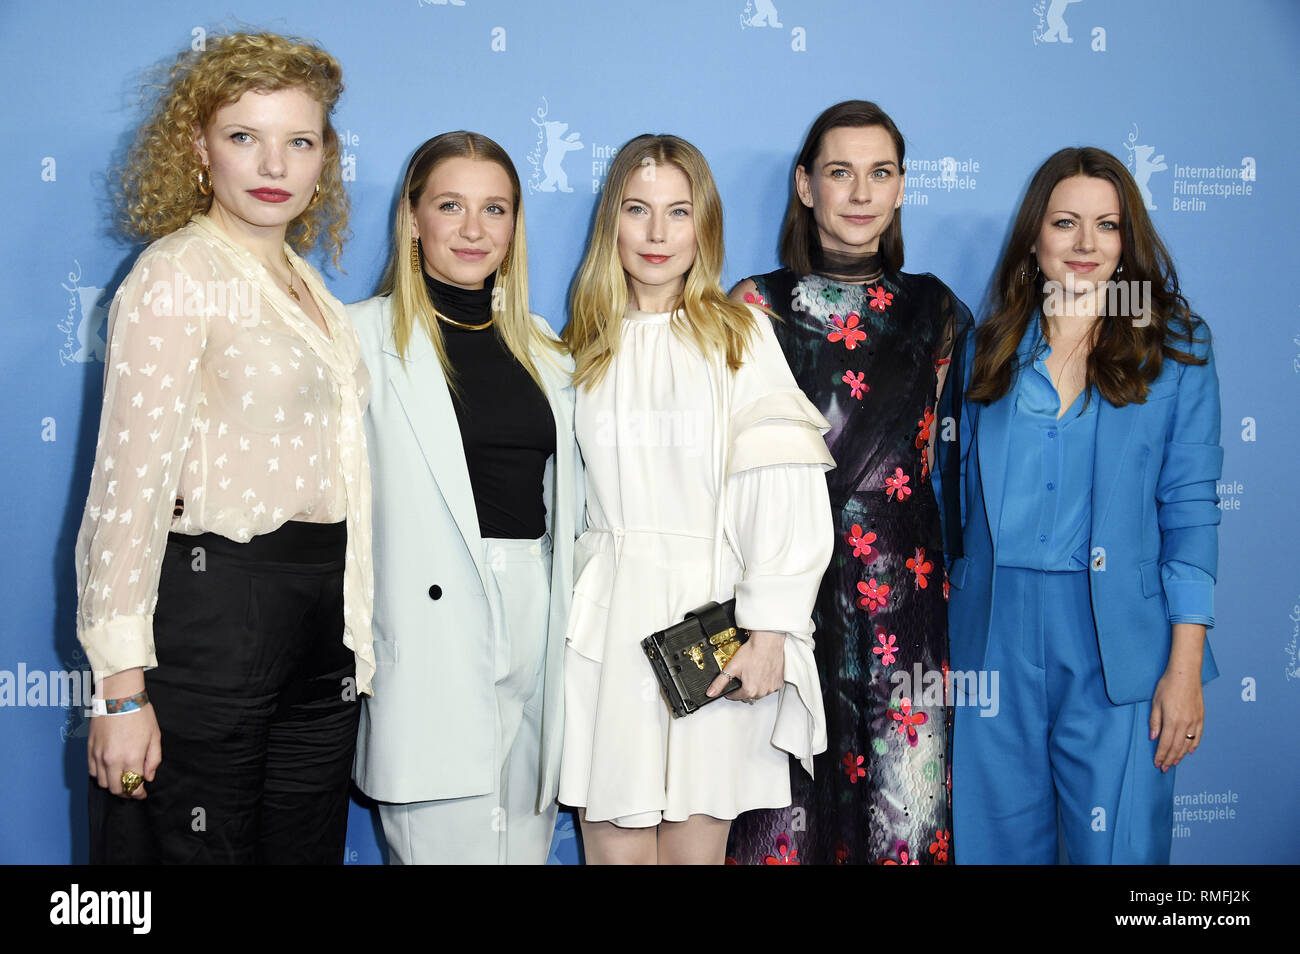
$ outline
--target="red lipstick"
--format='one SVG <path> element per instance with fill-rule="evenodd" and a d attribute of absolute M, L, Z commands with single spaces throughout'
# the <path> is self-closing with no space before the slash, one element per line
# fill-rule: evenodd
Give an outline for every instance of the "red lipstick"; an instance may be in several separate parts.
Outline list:
<path fill-rule="evenodd" d="M 265 188 L 248 190 L 248 194 L 261 201 L 275 204 L 282 203 L 291 198 L 291 193 L 279 189 Z"/>

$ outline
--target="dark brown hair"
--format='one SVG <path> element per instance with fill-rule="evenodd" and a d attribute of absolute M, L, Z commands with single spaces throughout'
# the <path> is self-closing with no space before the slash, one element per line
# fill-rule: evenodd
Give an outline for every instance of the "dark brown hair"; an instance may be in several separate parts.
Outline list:
<path fill-rule="evenodd" d="M 968 398 L 988 404 L 1004 396 L 1011 387 L 1017 349 L 1032 317 L 1041 310 L 1048 295 L 1031 249 L 1038 237 L 1053 189 L 1064 179 L 1080 175 L 1106 180 L 1114 186 L 1120 201 L 1121 262 L 1125 281 L 1149 283 L 1149 320 L 1135 321 L 1131 314 L 1102 315 L 1096 323 L 1095 337 L 1086 364 L 1086 381 L 1114 406 L 1145 402 L 1149 385 L 1159 374 L 1165 357 L 1187 364 L 1203 364 L 1207 361 L 1175 345 L 1208 342 L 1208 329 L 1182 295 L 1172 259 L 1154 229 L 1138 187 L 1125 165 L 1112 154 L 1094 147 L 1064 148 L 1048 158 L 1032 177 L 995 277 L 990 304 L 990 316 L 977 330 L 975 361 Z"/>
<path fill-rule="evenodd" d="M 901 174 L 904 170 L 905 145 L 901 134 L 890 117 L 874 102 L 851 100 L 832 105 L 816 118 L 810 129 L 796 160 L 795 167 L 803 167 L 811 177 L 813 164 L 821 148 L 824 137 L 830 130 L 841 127 L 881 127 L 888 132 L 895 145 Z M 782 264 L 799 276 L 813 271 L 814 252 L 821 252 L 819 234 L 812 210 L 803 204 L 794 186 L 792 176 L 791 192 L 780 235 L 779 254 Z M 894 273 L 902 269 L 904 252 L 900 209 L 892 210 L 894 216 L 880 238 L 880 250 L 885 267 Z"/>

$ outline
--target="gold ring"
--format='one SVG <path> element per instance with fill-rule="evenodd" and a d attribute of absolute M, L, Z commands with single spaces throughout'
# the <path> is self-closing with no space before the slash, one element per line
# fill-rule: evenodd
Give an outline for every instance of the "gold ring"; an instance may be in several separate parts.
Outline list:
<path fill-rule="evenodd" d="M 124 795 L 130 795 L 143 783 L 144 779 L 142 775 L 131 770 L 124 770 L 121 775 L 121 782 L 123 789 Z"/>

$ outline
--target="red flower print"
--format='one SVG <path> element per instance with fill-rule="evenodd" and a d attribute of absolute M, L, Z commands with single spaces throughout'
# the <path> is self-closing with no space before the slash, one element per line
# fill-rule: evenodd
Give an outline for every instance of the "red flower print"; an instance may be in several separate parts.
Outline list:
<path fill-rule="evenodd" d="M 883 608 L 887 604 L 890 586 L 884 583 L 878 584 L 874 577 L 867 581 L 858 583 L 857 587 L 862 596 L 858 601 L 859 607 L 868 610 L 869 614 L 873 614 Z"/>
<path fill-rule="evenodd" d="M 850 749 L 841 760 L 850 782 L 855 784 L 859 778 L 865 777 L 866 773 L 864 766 L 865 755 L 855 755 Z"/>
<path fill-rule="evenodd" d="M 861 559 L 863 563 L 868 564 L 876 558 L 877 553 L 871 545 L 878 538 L 874 532 L 864 532 L 860 525 L 854 524 L 845 536 L 846 543 L 853 547 L 853 555 Z"/>
<path fill-rule="evenodd" d="M 948 662 L 945 658 L 941 663 L 941 670 L 943 679 L 944 699 L 945 706 L 949 706 L 953 704 L 952 693 L 952 682 L 949 676 L 949 667 Z M 952 716 L 949 716 L 950 721 Z"/>
<path fill-rule="evenodd" d="M 928 453 L 923 450 L 921 454 L 921 462 L 920 481 L 925 482 L 929 473 L 929 468 Z"/>
<path fill-rule="evenodd" d="M 880 645 L 873 647 L 873 653 L 880 656 L 883 665 L 889 665 L 895 662 L 896 658 L 895 653 L 897 648 L 895 634 L 887 634 L 883 627 L 877 625 L 875 636 Z"/>
<path fill-rule="evenodd" d="M 943 597 L 945 601 L 948 601 L 950 596 L 950 583 L 945 569 L 944 573 L 943 586 Z"/>
<path fill-rule="evenodd" d="M 884 312 L 892 303 L 894 296 L 892 293 L 888 292 L 881 286 L 867 289 L 867 293 L 872 297 L 869 303 L 869 307 L 879 312 Z"/>
<path fill-rule="evenodd" d="M 850 386 L 851 396 L 858 400 L 862 399 L 863 394 L 870 390 L 869 386 L 864 383 L 864 372 L 860 372 L 846 371 L 842 377 L 841 380 Z"/>
<path fill-rule="evenodd" d="M 853 350 L 857 347 L 857 343 L 866 339 L 866 333 L 858 327 L 861 318 L 857 312 L 851 312 L 844 318 L 832 313 L 832 329 L 827 336 L 829 341 L 835 343 L 843 340 L 846 349 Z"/>
<path fill-rule="evenodd" d="M 949 358 L 941 357 L 934 360 L 934 368 L 937 373 L 940 368 L 951 363 L 951 359 Z"/>
<path fill-rule="evenodd" d="M 912 492 L 911 488 L 906 486 L 910 482 L 910 477 L 904 473 L 901 467 L 896 467 L 895 474 L 885 478 L 885 485 L 887 489 L 887 496 L 900 502 L 907 499 Z"/>
<path fill-rule="evenodd" d="M 841 841 L 837 841 L 834 847 L 835 863 L 841 865 L 846 864 L 849 857 L 849 851 L 848 846 Z"/>
<path fill-rule="evenodd" d="M 928 714 L 921 712 L 912 713 L 911 700 L 905 697 L 900 700 L 899 709 L 890 709 L 890 717 L 898 724 L 897 728 L 900 735 L 906 735 L 909 746 L 914 747 L 918 744 L 918 735 L 916 731 L 916 726 L 925 724 L 928 720 Z"/>
<path fill-rule="evenodd" d="M 925 559 L 925 548 L 916 548 L 913 557 L 906 560 L 906 567 L 915 574 L 917 588 L 924 589 L 928 587 L 927 575 L 933 571 L 933 563 Z"/>
<path fill-rule="evenodd" d="M 915 445 L 918 449 L 926 446 L 930 439 L 931 429 L 934 419 L 934 414 L 932 408 L 927 407 L 924 411 L 922 418 L 917 423 L 919 430 L 918 434 L 915 440 Z"/>
<path fill-rule="evenodd" d="M 941 830 L 936 833 L 934 842 L 929 845 L 929 852 L 934 856 L 935 864 L 947 864 L 950 847 L 950 833 L 946 830 Z"/>
<path fill-rule="evenodd" d="M 796 860 L 798 851 L 791 848 L 791 840 L 788 834 L 782 833 L 776 837 L 775 845 L 777 854 L 765 856 L 763 864 L 768 865 L 798 865 L 801 863 Z"/>
<path fill-rule="evenodd" d="M 891 858 L 881 859 L 880 864 L 885 865 L 919 865 L 919 860 L 910 857 L 909 849 L 906 842 L 899 841 L 896 846 L 897 860 Z"/>
<path fill-rule="evenodd" d="M 744 302 L 765 308 L 769 307 L 769 303 L 760 295 L 753 292 L 746 292 L 743 297 Z"/>

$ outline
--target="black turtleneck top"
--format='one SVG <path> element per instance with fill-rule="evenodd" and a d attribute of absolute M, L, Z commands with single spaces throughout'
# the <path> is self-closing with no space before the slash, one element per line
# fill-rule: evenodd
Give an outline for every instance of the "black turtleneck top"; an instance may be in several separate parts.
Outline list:
<path fill-rule="evenodd" d="M 484 538 L 535 539 L 546 533 L 542 487 L 545 465 L 557 447 L 554 418 L 546 396 L 502 341 L 493 326 L 475 332 L 439 321 L 454 377 L 453 398 L 478 517 L 480 535 Z M 491 318 L 492 279 L 482 289 L 467 290 L 441 282 L 426 275 L 426 286 L 439 313 L 462 324 L 482 324 Z"/>

